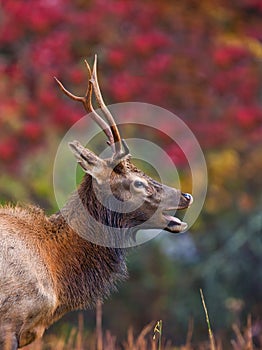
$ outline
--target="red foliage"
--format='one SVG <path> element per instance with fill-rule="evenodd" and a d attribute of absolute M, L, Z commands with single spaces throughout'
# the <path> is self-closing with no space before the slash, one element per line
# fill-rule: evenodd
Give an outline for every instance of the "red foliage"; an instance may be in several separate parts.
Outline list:
<path fill-rule="evenodd" d="M 11 137 L 10 137 L 0 141 L 0 159 L 5 162 L 8 163 L 10 163 L 14 161 L 14 157 L 17 155 L 18 151 L 18 145 L 16 141 Z"/>
<path fill-rule="evenodd" d="M 42 130 L 41 125 L 35 122 L 26 122 L 23 127 L 22 132 L 21 132 L 26 139 L 30 141 L 37 141 L 41 135 L 42 134 Z"/>
<path fill-rule="evenodd" d="M 2 159 L 6 159 L 17 153 L 21 157 L 43 142 L 48 128 L 59 132 L 65 132 L 70 125 L 81 117 L 78 107 L 64 100 L 53 79 L 54 75 L 62 79 L 66 86 L 76 92 L 84 89 L 86 74 L 84 70 L 83 58 L 93 57 L 95 53 L 99 53 L 103 78 L 103 88 L 108 102 L 133 101 L 145 101 L 165 107 L 184 117 L 206 149 L 238 143 L 239 136 L 235 130 L 239 129 L 245 132 L 245 145 L 250 148 L 250 142 L 257 142 L 262 133 L 258 126 L 261 121 L 261 110 L 258 106 L 261 83 L 259 76 L 259 54 L 255 48 L 247 43 L 262 38 L 262 30 L 257 11 L 261 11 L 260 1 L 252 0 L 244 0 L 227 5 L 221 0 L 216 1 L 216 9 L 211 11 L 209 2 L 205 0 L 200 3 L 164 1 L 160 3 L 154 2 L 101 0 L 84 2 L 80 1 L 57 0 L 53 1 L 39 0 L 16 1 L 6 0 L 1 6 L 0 56 L 1 94 L 6 106 L 12 105 L 12 109 L 1 107 L 0 124 L 4 123 L 8 112 L 14 120 L 8 124 L 9 142 L 4 141 L 6 130 L 0 131 Z M 18 143 L 26 137 L 27 141 L 22 151 L 10 145 L 12 140 Z M 228 34 L 235 36 L 237 44 L 220 40 Z M 225 13 L 225 18 L 221 18 L 221 13 Z"/>
<path fill-rule="evenodd" d="M 217 48 L 214 52 L 214 62 L 219 66 L 223 67 L 227 67 L 237 62 L 241 59 L 247 57 L 248 53 L 245 48 L 240 47 L 236 46 L 227 46 L 225 47 L 221 47 Z"/>
<path fill-rule="evenodd" d="M 127 56 L 125 52 L 119 48 L 114 48 L 109 51 L 107 61 L 108 59 L 108 64 L 109 64 L 114 67 L 118 68 L 123 67 L 127 60 Z"/>
<path fill-rule="evenodd" d="M 249 107 L 243 106 L 245 107 L 238 107 L 235 111 L 235 115 L 237 123 L 241 127 L 245 129 L 252 129 L 252 130 L 261 123 L 262 119 L 262 110 L 258 107 L 253 106 Z"/>

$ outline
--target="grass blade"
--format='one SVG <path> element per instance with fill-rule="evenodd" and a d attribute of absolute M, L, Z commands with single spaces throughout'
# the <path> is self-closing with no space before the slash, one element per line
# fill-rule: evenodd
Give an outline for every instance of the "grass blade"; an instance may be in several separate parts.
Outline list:
<path fill-rule="evenodd" d="M 216 350 L 214 337 L 213 334 L 209 319 L 207 308 L 205 302 L 203 292 L 201 288 L 200 291 L 200 292 L 202 304 L 205 312 L 206 320 L 208 327 L 209 336 L 210 342 L 210 346 L 211 350 Z"/>

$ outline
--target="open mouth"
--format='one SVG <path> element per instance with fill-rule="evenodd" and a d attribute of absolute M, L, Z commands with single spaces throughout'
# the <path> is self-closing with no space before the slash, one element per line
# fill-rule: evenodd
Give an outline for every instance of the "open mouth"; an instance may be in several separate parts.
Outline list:
<path fill-rule="evenodd" d="M 193 198 L 190 194 L 186 193 L 182 193 L 182 195 L 178 206 L 174 207 L 167 208 L 162 211 L 162 215 L 164 222 L 165 226 L 164 230 L 165 230 L 172 233 L 179 233 L 183 232 L 188 228 L 188 224 L 187 223 L 182 221 L 178 218 L 172 214 L 176 212 L 176 210 L 186 209 L 190 207 L 190 206 L 193 202 Z"/>

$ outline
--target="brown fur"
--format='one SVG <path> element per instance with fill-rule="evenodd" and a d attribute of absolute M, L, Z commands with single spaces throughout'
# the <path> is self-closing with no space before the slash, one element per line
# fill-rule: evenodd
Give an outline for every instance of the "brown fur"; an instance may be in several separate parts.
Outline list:
<path fill-rule="evenodd" d="M 106 296 L 115 288 L 116 281 L 126 278 L 126 269 L 123 250 L 98 246 L 87 241 L 74 232 L 60 213 L 55 214 L 49 218 L 45 216 L 43 211 L 36 207 L 15 207 L 8 206 L 0 208 L 0 219 L 1 235 L 0 248 L 2 252 L 0 259 L 1 276 L 0 281 L 0 348 L 10 342 L 15 350 L 17 345 L 21 347 L 31 342 L 37 337 L 41 336 L 46 328 L 65 313 L 71 310 L 85 308 Z"/>

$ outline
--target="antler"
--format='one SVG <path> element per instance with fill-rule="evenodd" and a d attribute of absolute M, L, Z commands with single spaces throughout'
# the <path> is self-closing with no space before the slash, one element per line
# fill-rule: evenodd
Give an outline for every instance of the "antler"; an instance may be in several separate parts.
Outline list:
<path fill-rule="evenodd" d="M 108 125 L 107 124 L 93 108 L 91 99 L 92 97 L 92 91 L 91 74 L 91 70 L 89 65 L 87 61 L 85 59 L 84 63 L 85 62 L 88 74 L 88 86 L 86 92 L 86 93 L 83 97 L 79 96 L 77 96 L 68 91 L 59 80 L 55 77 L 54 78 L 60 87 L 61 89 L 67 96 L 76 101 L 79 101 L 83 103 L 84 107 L 87 112 L 88 113 L 92 112 L 91 116 L 94 121 L 102 128 L 109 140 L 110 145 L 114 145 L 114 139 L 111 131 Z"/>
<path fill-rule="evenodd" d="M 61 89 L 67 96 L 76 101 L 82 102 L 87 113 L 93 112 L 91 114 L 92 119 L 102 128 L 108 138 L 108 142 L 114 149 L 113 160 L 118 160 L 124 157 L 129 154 L 129 150 L 127 145 L 125 141 L 121 139 L 119 131 L 114 119 L 112 115 L 107 107 L 104 102 L 100 89 L 97 77 L 97 54 L 95 57 L 92 73 L 89 65 L 87 61 L 85 60 L 86 65 L 88 73 L 88 85 L 86 93 L 83 97 L 75 95 L 68 91 L 59 80 L 55 77 L 56 82 L 58 83 Z M 98 104 L 108 124 L 105 121 L 94 109 L 92 103 L 92 94 L 93 90 Z M 121 149 L 121 144 L 123 147 L 123 152 Z"/>

